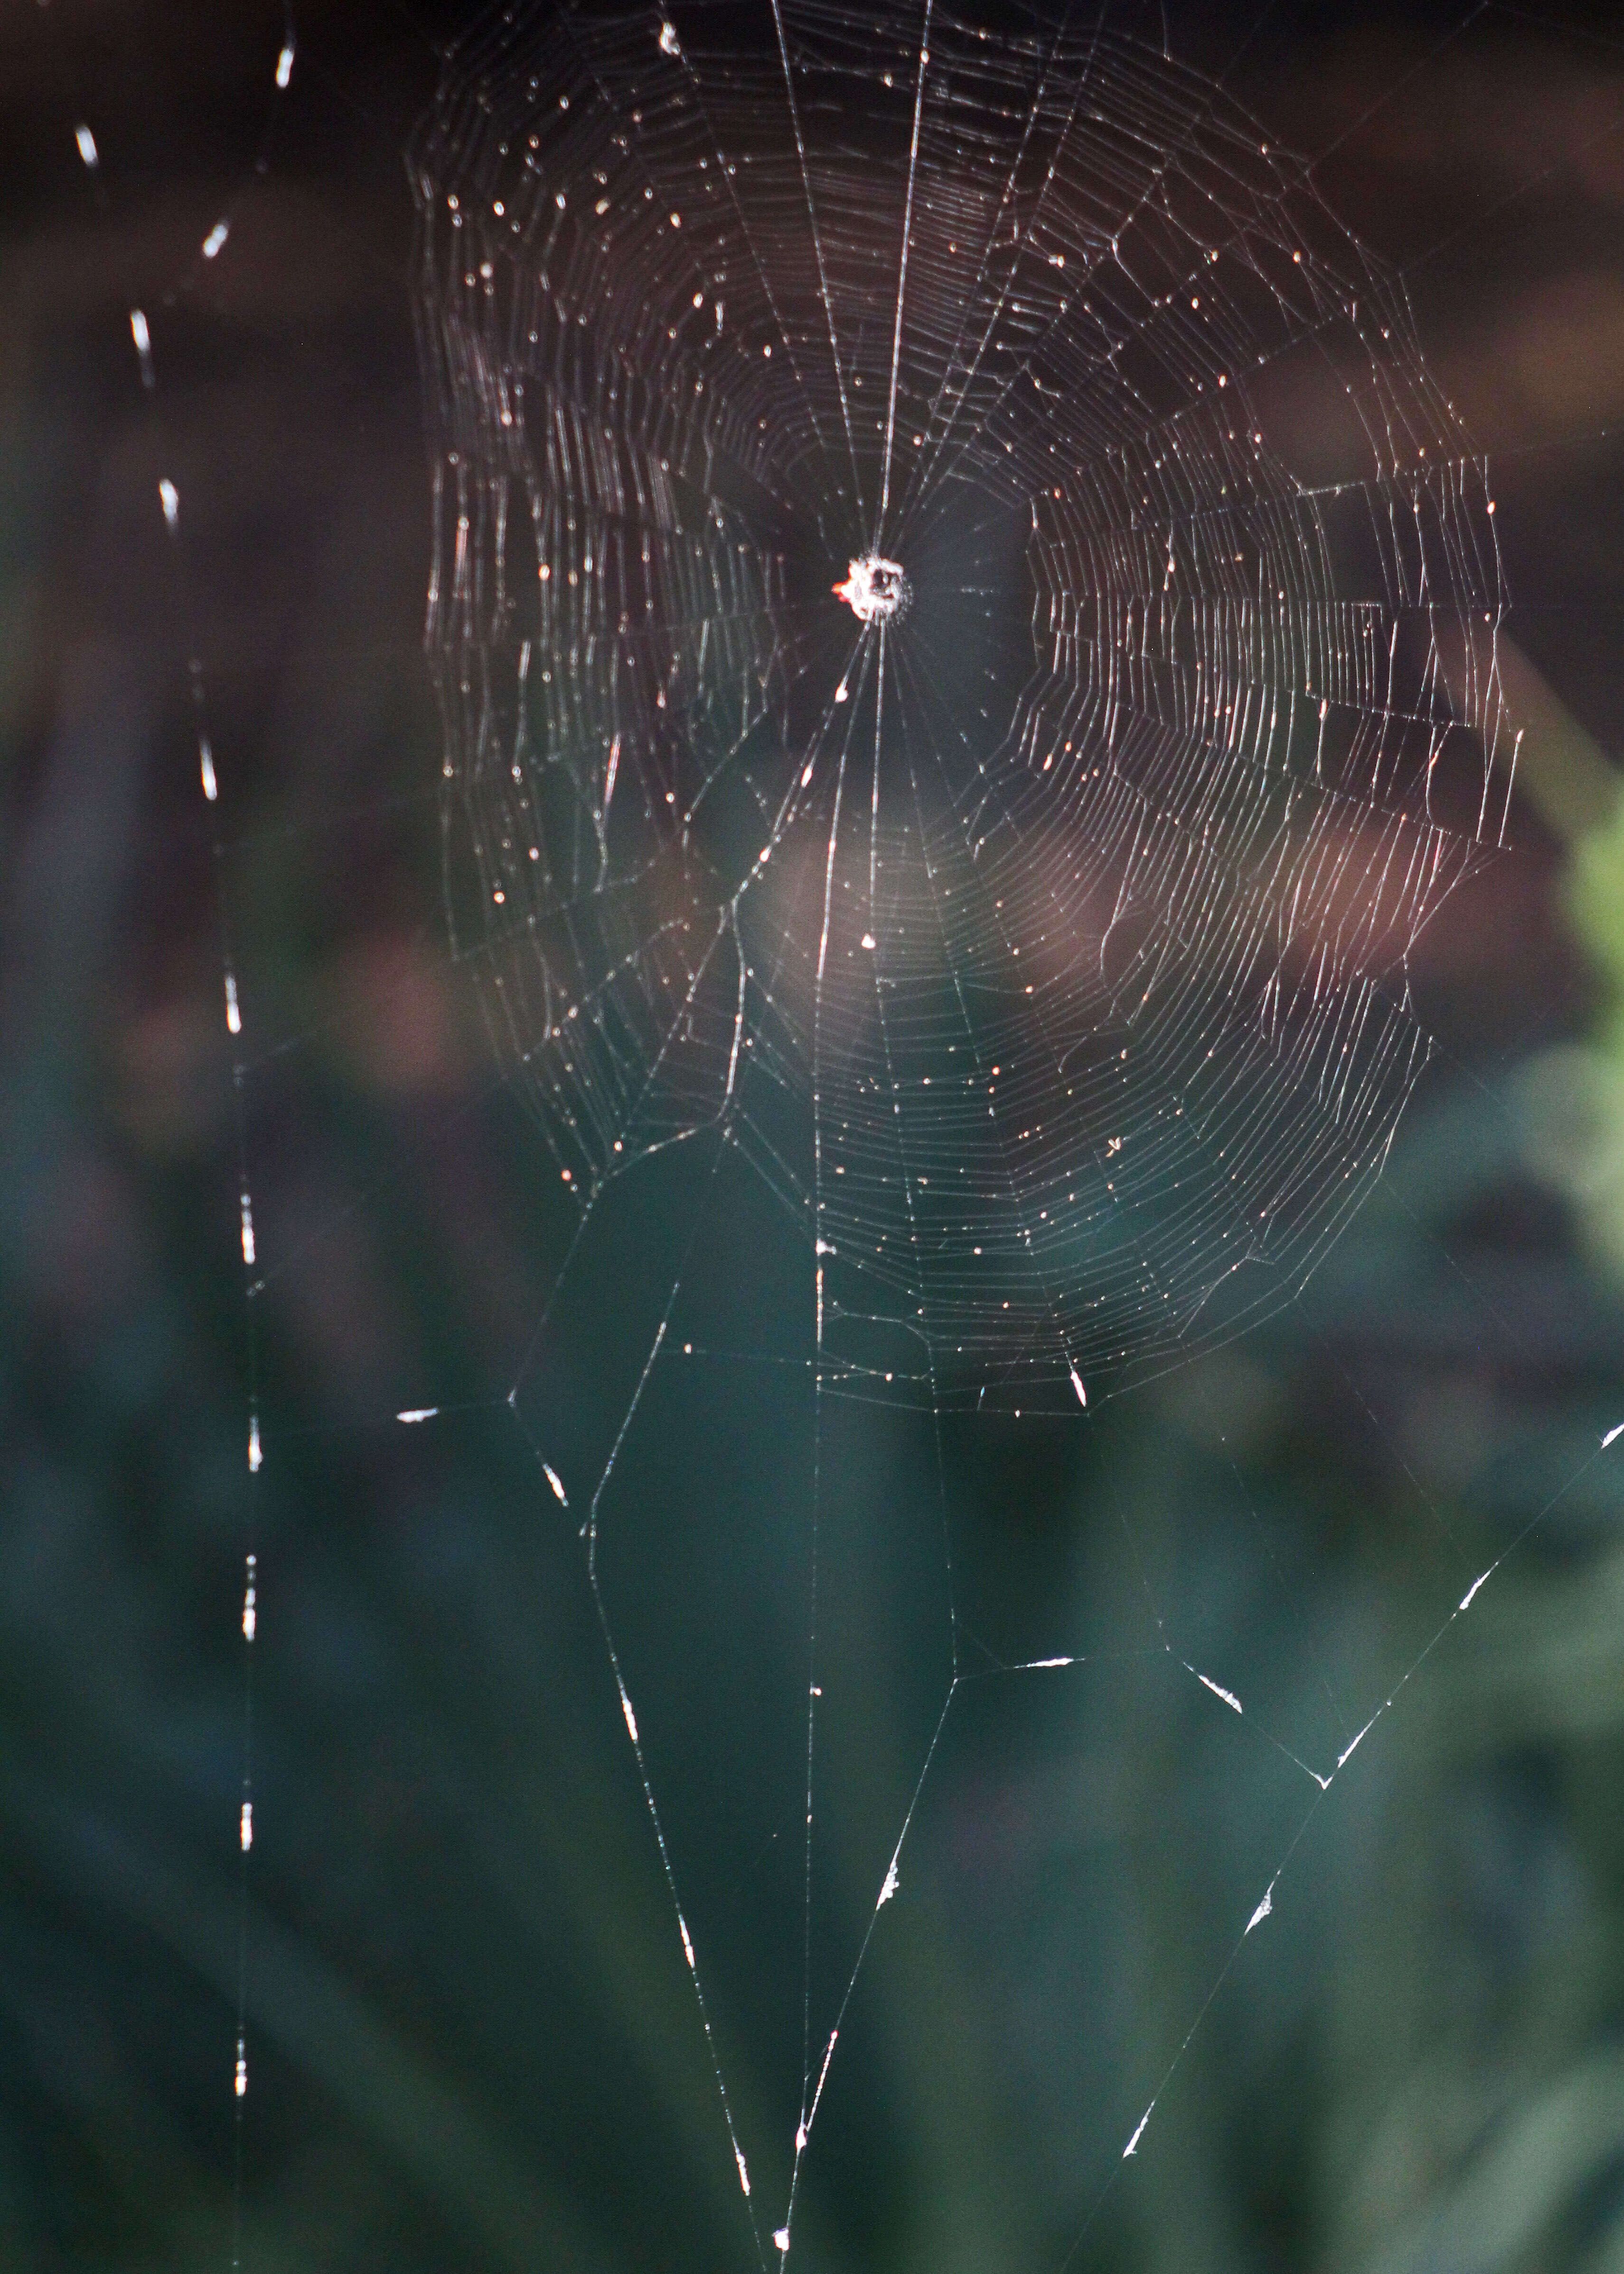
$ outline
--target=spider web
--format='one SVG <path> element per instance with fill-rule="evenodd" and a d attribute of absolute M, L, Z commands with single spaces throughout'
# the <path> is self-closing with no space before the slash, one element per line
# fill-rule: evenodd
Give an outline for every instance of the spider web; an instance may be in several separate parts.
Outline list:
<path fill-rule="evenodd" d="M 454 953 L 475 976 L 495 1051 L 579 1210 L 577 1242 L 509 1398 L 555 1495 L 580 1519 L 595 1602 L 761 2263 L 791 2252 L 803 2170 L 854 1999 L 956 1706 L 986 1677 L 1084 1668 L 1084 1653 L 998 1659 L 977 1644 L 959 1604 L 948 1501 L 959 1411 L 1073 1418 L 1288 1305 L 1376 1179 L 1430 1046 L 1407 988 L 1406 956 L 1442 898 L 1502 840 L 1516 750 L 1494 662 L 1504 595 L 1486 471 L 1422 361 L 1402 284 L 1335 222 L 1304 167 L 1213 84 L 1098 19 L 816 4 L 500 11 L 457 48 L 409 159 L 436 509 L 425 639 L 443 720 L 443 889 Z M 800 1720 L 803 1821 L 782 1969 L 738 1984 L 703 1830 L 669 1816 L 685 1685 L 718 1642 L 660 1606 L 661 1571 L 707 1512 L 658 1468 L 689 1359 L 769 1374 L 763 1412 L 810 1389 L 810 1476 L 755 1505 L 795 1504 L 807 1626 L 778 1665 L 775 1708 Z M 840 1581 L 830 1480 L 861 1466 L 841 1417 L 874 1403 L 918 1410 L 938 1479 L 939 1711 L 896 1803 L 854 1939 L 814 1831 L 839 1797 Z M 685 1149 L 698 1160 L 633 1376 L 596 1451 L 546 1377 L 550 1314 L 609 1268 L 593 1240 L 635 1171 Z M 727 1347 L 713 1256 L 721 1219 L 748 1211 L 740 1176 L 770 1198 L 805 1258 L 799 1285 L 748 1349 Z M 1396 1688 L 1324 1746 L 1262 1733 L 1310 1815 Z M 785 2046 L 780 2082 L 734 2106 L 747 2007 Z M 1154 1654 L 1244 1720 L 1242 1698 L 1178 1651 L 1147 1581 Z M 1301 1811 L 1237 1925 L 1237 1948 L 1268 1916 Z M 1162 2085 L 1115 2154 L 1136 2153 Z"/>
<path fill-rule="evenodd" d="M 786 8 L 765 44 L 728 9 L 607 16 L 505 11 L 460 48 L 410 163 L 421 215 L 418 302 L 435 452 L 436 538 L 426 635 L 446 726 L 446 889 L 455 946 L 479 977 L 493 1039 L 583 1210 L 618 1170 L 703 1128 L 724 1128 L 800 1221 L 819 1259 L 821 1378 L 851 1394 L 1062 1410 L 1157 1370 L 1288 1301 L 1372 1182 L 1429 1046 L 1406 990 L 1405 955 L 1442 897 L 1503 830 L 1513 752 L 1493 661 L 1503 596 L 1485 473 L 1419 358 L 1402 290 L 1327 213 L 1304 170 L 1209 84 L 1101 25 Z M 831 591 L 853 561 L 895 554 L 910 586 L 906 612 L 864 624 Z M 1277 423 L 1340 463 L 1336 478 L 1306 487 L 1270 446 Z"/>

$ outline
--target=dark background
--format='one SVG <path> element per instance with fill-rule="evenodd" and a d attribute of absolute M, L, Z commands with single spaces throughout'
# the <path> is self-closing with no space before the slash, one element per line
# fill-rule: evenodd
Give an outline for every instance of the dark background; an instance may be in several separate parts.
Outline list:
<path fill-rule="evenodd" d="M 503 1400 L 523 1362 L 571 1223 L 449 968 L 439 918 L 437 732 L 419 651 L 427 493 L 408 293 L 410 214 L 400 156 L 458 11 L 310 0 L 286 102 L 272 105 L 278 11 L 249 0 L 51 0 L 0 21 L 0 2268 L 659 2269 L 745 2265 L 742 2200 L 574 1531 Z M 1432 362 L 1492 464 L 1527 731 L 1510 853 L 1449 902 L 1414 960 L 1439 1047 L 1387 1175 L 1305 1297 L 1274 1326 L 1091 1424 L 953 1424 L 943 1436 L 962 1617 L 979 1653 L 927 1786 L 844 2036 L 797 2213 L 794 2263 L 929 2270 L 1624 2266 L 1624 1559 L 1613 1457 L 1590 1458 L 1624 1406 L 1624 858 L 1608 753 L 1623 749 L 1624 50 L 1606 10 L 1169 6 L 1173 53 L 1221 71 L 1358 233 L 1406 267 Z M 739 1360 L 661 1371 L 606 1505 L 605 1580 L 769 2229 L 801 2065 L 794 1735 L 772 1720 L 786 1665 L 804 1665 L 810 1401 Z M 846 1412 L 822 1450 L 831 1709 L 817 1966 L 846 1975 L 946 1686 L 942 1511 L 931 1431 L 917 1416 Z M 545 1409 L 585 1448 L 625 1412 L 686 1224 L 680 1182 L 629 1178 L 546 1346 Z M 806 1299 L 806 1255 L 741 1171 L 698 1259 L 683 1320 L 708 1349 Z M 1313 1811 L 1259 1720 L 1318 1766 L 1394 1691 L 1467 1584 L 1521 1539 Z M 259 1558 L 244 1907 L 243 1554 Z M 199 795 L 191 665 L 197 659 L 222 789 Z M 237 1223 L 245 1163 L 263 1291 L 245 1296 Z M 132 305 L 147 310 L 160 385 L 144 396 L 129 338 Z M 1289 1848 L 1274 1911 L 1223 1975 L 1240 1928 Z M 981 1671 L 1058 1652 L 1104 1653 L 1064 1675 Z M 1201 2012 L 1136 2157 L 1120 2150 Z M 1244 1695 L 1240 1724 L 1154 1643 Z M 241 1960 L 252 2090 L 231 2094 Z M 244 1006 L 235 1081 L 222 975 L 229 957 Z M 181 542 L 162 527 L 157 481 L 176 481 Z M 267 1449 L 252 1480 L 244 1457 L 256 1397 Z M 94 125 L 102 165 L 80 164 L 73 128 Z"/>

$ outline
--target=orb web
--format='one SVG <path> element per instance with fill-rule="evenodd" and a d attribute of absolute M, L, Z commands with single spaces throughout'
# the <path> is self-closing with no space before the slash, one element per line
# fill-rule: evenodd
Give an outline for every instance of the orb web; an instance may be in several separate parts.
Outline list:
<path fill-rule="evenodd" d="M 537 1430 L 521 1407 L 535 1344 L 508 1400 L 586 1543 L 588 1577 L 761 2263 L 789 2250 L 806 2156 L 853 1999 L 957 1698 L 983 1669 L 957 1598 L 942 1431 L 955 1409 L 1080 1415 L 1290 1302 L 1376 1179 L 1430 1047 L 1407 983 L 1409 952 L 1445 896 L 1502 840 L 1516 756 L 1496 666 L 1504 594 L 1487 470 L 1423 361 L 1402 281 L 1341 227 L 1298 161 L 1215 86 L 1101 19 L 778 0 L 767 11 L 503 8 L 456 49 L 410 156 L 435 508 L 425 644 L 443 716 L 444 893 L 454 951 L 475 979 L 495 1051 L 587 1227 L 631 1170 L 699 1139 L 712 1164 L 603 1453 L 551 1457 L 575 1425 L 545 1385 Z M 801 1987 L 747 1985 L 800 2039 L 774 2117 L 752 2128 L 728 2096 L 741 2014 L 701 1832 L 662 1815 L 660 1758 L 693 1659 L 718 1646 L 650 1597 L 662 1523 L 708 1520 L 650 1450 L 693 1344 L 676 1332 L 724 1162 L 750 1166 L 805 1243 L 808 1349 L 759 1353 L 811 1376 L 801 1884 Z M 824 1886 L 814 1821 L 839 1804 L 819 1739 L 831 1639 L 820 1547 L 835 1402 L 916 1406 L 934 1423 L 944 1549 L 945 1690 L 853 1944 Z M 1398 1688 L 1324 1758 L 1264 1733 L 1316 1806 Z M 1271 1912 L 1279 1864 L 1238 1921 L 1237 1948 Z M 1066 1652 L 992 1667 L 1038 1679 L 1085 1660 Z M 1175 1652 L 1178 1668 L 1237 1716 L 1240 1696 Z"/>
<path fill-rule="evenodd" d="M 1153 1369 L 1287 1300 L 1371 1184 L 1428 1049 L 1404 981 L 1417 931 L 1502 825 L 1509 788 L 1492 641 L 1503 603 L 1485 473 L 1420 358 L 1402 290 L 1325 209 L 1305 169 L 1208 83 L 1108 30 L 791 5 L 763 40 L 726 11 L 503 11 L 459 50 L 412 158 L 438 508 L 427 638 L 445 712 L 447 883 L 455 945 L 478 975 L 494 1040 L 581 1202 L 632 1159 L 722 1121 L 800 1218 L 827 1266 L 826 1359 L 855 1389 L 1062 1404 Z"/>

